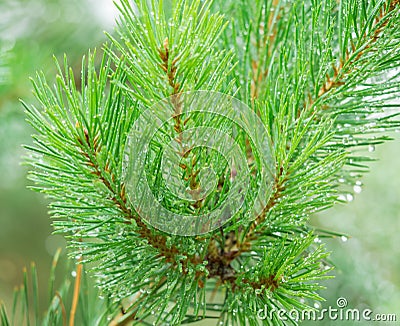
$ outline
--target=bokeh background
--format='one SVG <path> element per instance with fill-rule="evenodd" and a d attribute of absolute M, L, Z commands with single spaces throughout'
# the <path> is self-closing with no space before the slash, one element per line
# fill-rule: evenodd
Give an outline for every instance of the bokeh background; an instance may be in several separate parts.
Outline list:
<path fill-rule="evenodd" d="M 58 247 L 66 247 L 63 237 L 51 235 L 51 222 L 47 213 L 47 202 L 43 196 L 28 189 L 27 168 L 21 164 L 26 153 L 21 144 L 31 144 L 32 128 L 26 123 L 23 108 L 19 100 L 21 99 L 27 103 L 34 103 L 31 84 L 29 78 L 41 69 L 52 80 L 55 74 L 55 66 L 53 56 L 62 62 L 66 53 L 70 64 L 79 72 L 83 54 L 87 54 L 88 49 L 98 47 L 105 41 L 104 30 L 112 31 L 116 12 L 111 0 L 0 0 L 0 300 L 4 300 L 10 306 L 14 286 L 22 282 L 22 268 L 30 265 L 31 261 L 36 262 L 43 296 L 46 290 L 52 257 Z"/>
<path fill-rule="evenodd" d="M 66 247 L 63 237 L 51 235 L 52 230 L 46 207 L 47 203 L 44 197 L 27 189 L 27 167 L 20 164 L 25 153 L 21 145 L 31 143 L 30 135 L 33 131 L 26 122 L 19 98 L 28 103 L 34 103 L 29 77 L 34 75 L 36 70 L 42 70 L 51 78 L 55 74 L 53 55 L 61 61 L 65 52 L 70 63 L 79 71 L 82 56 L 89 48 L 100 47 L 105 38 L 102 30 L 112 31 L 116 13 L 111 0 L 0 0 L 0 299 L 10 305 L 14 286 L 22 282 L 22 268 L 34 260 L 38 267 L 40 284 L 45 292 L 52 257 L 57 247 Z M 393 133 L 394 140 L 377 148 L 373 155 L 378 161 L 371 164 L 371 172 L 361 180 L 362 186 L 357 188 L 354 200 L 313 217 L 312 223 L 323 228 L 331 229 L 351 235 L 347 242 L 340 238 L 327 240 L 326 244 L 332 252 L 331 260 L 336 264 L 335 279 L 326 282 L 327 289 L 321 294 L 328 299 L 321 307 L 336 307 L 336 300 L 341 297 L 347 299 L 349 308 L 370 309 L 377 313 L 397 313 L 398 323 L 400 319 L 400 139 L 400 133 Z M 344 322 L 324 321 L 319 324 L 336 324 Z"/>

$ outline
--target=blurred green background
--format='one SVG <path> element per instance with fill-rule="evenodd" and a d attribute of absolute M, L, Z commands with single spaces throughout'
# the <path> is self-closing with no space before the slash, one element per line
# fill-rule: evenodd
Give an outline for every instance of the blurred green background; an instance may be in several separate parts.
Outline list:
<path fill-rule="evenodd" d="M 82 55 L 105 40 L 103 30 L 111 31 L 115 14 L 111 0 L 1 0 L 0 5 L 0 235 L 0 299 L 10 303 L 14 286 L 22 283 L 22 266 L 29 266 L 31 261 L 37 262 L 40 278 L 40 283 L 45 291 L 52 256 L 57 247 L 66 245 L 62 237 L 51 235 L 51 228 L 44 197 L 27 189 L 27 168 L 20 165 L 24 151 L 21 145 L 30 143 L 31 129 L 25 121 L 19 98 L 28 103 L 34 102 L 29 77 L 34 75 L 36 70 L 42 70 L 51 78 L 54 74 L 53 54 L 61 60 L 66 52 L 70 63 L 79 71 Z M 321 306 L 337 308 L 336 301 L 340 296 L 347 299 L 349 308 L 369 308 L 376 313 L 396 313 L 400 324 L 400 172 L 400 133 L 394 133 L 395 141 L 379 146 L 373 155 L 380 160 L 371 165 L 371 172 L 362 179 L 362 190 L 351 203 L 336 207 L 313 218 L 312 223 L 321 227 L 349 234 L 351 238 L 344 242 L 340 238 L 327 241 L 328 248 L 333 252 L 332 259 L 336 266 L 335 279 L 326 282 L 327 290 L 322 293 L 328 300 Z M 333 321 L 318 322 L 328 325 Z"/>
<path fill-rule="evenodd" d="M 82 58 L 87 52 L 89 48 L 100 47 L 105 38 L 103 30 L 112 31 L 115 11 L 111 0 L 0 0 L 0 179 L 0 299 L 10 303 L 14 286 L 22 283 L 22 266 L 29 266 L 31 261 L 36 261 L 43 290 L 47 290 L 47 283 L 52 257 L 58 246 L 65 247 L 65 240 L 60 236 L 53 236 L 50 220 L 47 213 L 47 202 L 43 196 L 27 189 L 27 166 L 21 166 L 22 158 L 26 154 L 21 144 L 31 144 L 32 128 L 25 122 L 24 111 L 18 99 L 22 99 L 28 103 L 34 103 L 29 77 L 35 75 L 36 71 L 43 70 L 50 80 L 54 79 L 55 69 L 53 56 L 62 61 L 66 53 L 70 64 L 79 72 Z"/>

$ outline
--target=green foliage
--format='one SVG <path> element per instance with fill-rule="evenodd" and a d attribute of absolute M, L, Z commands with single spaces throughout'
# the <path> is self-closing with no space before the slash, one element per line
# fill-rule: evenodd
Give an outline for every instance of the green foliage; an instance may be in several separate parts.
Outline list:
<path fill-rule="evenodd" d="M 36 265 L 32 262 L 29 272 L 25 267 L 23 275 L 23 283 L 20 287 L 15 289 L 14 294 L 13 304 L 11 308 L 11 314 L 7 314 L 6 307 L 1 302 L 0 311 L 0 320 L 2 326 L 15 325 L 65 325 L 70 317 L 69 313 L 74 295 L 74 291 L 73 286 L 76 273 L 70 266 L 67 269 L 68 273 L 60 283 L 56 278 L 56 268 L 58 267 L 61 250 L 58 250 L 53 259 L 50 274 L 48 288 L 49 297 L 48 309 L 44 314 L 40 314 L 39 307 L 40 302 L 38 278 Z M 100 300 L 98 292 L 90 281 L 85 273 L 83 273 L 79 297 L 79 306 L 76 315 L 76 321 L 85 325 L 101 325 L 106 323 L 111 320 L 112 312 L 108 310 L 113 307 L 104 298 Z"/>
<path fill-rule="evenodd" d="M 400 127 L 388 109 L 398 106 L 393 100 L 399 95 L 400 34 L 396 23 L 400 16 L 399 1 L 315 1 L 305 4 L 301 1 L 173 1 L 169 2 L 137 0 L 133 6 L 123 0 L 119 9 L 121 13 L 116 37 L 110 37 L 99 65 L 95 51 L 83 60 L 81 78 L 76 83 L 74 72 L 65 60 L 52 87 L 40 72 L 32 83 L 40 105 L 25 105 L 29 122 L 36 129 L 35 146 L 29 146 L 33 188 L 46 194 L 51 200 L 50 206 L 56 231 L 68 237 L 72 256 L 82 257 L 83 263 L 92 264 L 98 287 L 121 311 L 114 310 L 114 324 L 181 324 L 214 317 L 221 325 L 296 324 L 295 320 L 280 320 L 276 315 L 261 320 L 257 314 L 260 310 L 284 309 L 300 311 L 314 307 L 314 302 L 321 300 L 319 280 L 328 278 L 327 251 L 319 243 L 321 237 L 335 234 L 312 229 L 308 222 L 310 216 L 350 197 L 349 187 L 356 183 L 370 160 L 367 149 L 390 139 L 380 133 Z M 126 177 L 126 162 L 139 158 L 127 156 L 126 147 L 133 127 L 141 114 L 161 100 L 170 97 L 171 121 L 160 132 L 172 139 L 187 129 L 203 125 L 222 130 L 234 138 L 246 158 L 255 184 L 261 171 L 258 152 L 270 149 L 257 147 L 244 130 L 232 129 L 232 123 L 203 118 L 201 114 L 179 112 L 181 95 L 196 90 L 217 91 L 240 99 L 260 118 L 272 145 L 273 178 L 264 199 L 266 203 L 260 212 L 249 220 L 246 215 L 254 203 L 254 196 L 245 197 L 245 208 L 217 230 L 198 236 L 171 235 L 156 229 L 141 217 L 142 213 L 132 204 Z M 162 202 L 169 209 L 175 209 L 160 171 L 163 152 L 155 140 L 144 173 Z M 181 167 L 188 176 L 185 186 L 199 185 L 194 172 L 210 162 L 207 155 L 188 150 Z M 224 176 L 227 166 L 216 159 L 216 171 L 223 171 L 219 187 L 213 189 L 214 198 L 224 198 L 224 190 L 233 187 L 233 181 Z M 196 216 L 209 209 L 201 200 L 184 206 Z M 220 302 L 213 302 L 215 292 L 221 297 Z"/>

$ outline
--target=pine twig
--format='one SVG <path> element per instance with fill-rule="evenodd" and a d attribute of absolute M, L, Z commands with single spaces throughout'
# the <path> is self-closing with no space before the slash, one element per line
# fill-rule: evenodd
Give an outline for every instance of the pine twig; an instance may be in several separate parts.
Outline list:
<path fill-rule="evenodd" d="M 372 45 L 378 41 L 388 23 L 387 15 L 398 7 L 400 3 L 400 0 L 391 0 L 388 6 L 385 4 L 374 21 L 372 28 L 377 27 L 372 35 L 364 35 L 364 40 L 363 44 L 367 44 L 364 50 L 359 51 L 355 58 L 352 59 L 352 54 L 356 52 L 356 48 L 353 41 L 350 42 L 351 48 L 351 52 L 347 50 L 346 55 L 344 59 L 341 58 L 337 66 L 333 65 L 332 68 L 334 72 L 332 77 L 327 73 L 325 82 L 320 89 L 317 98 L 321 97 L 330 91 L 345 84 L 346 76 L 352 72 L 353 70 L 352 66 L 357 63 L 362 56 L 365 55 L 366 51 L 372 47 Z M 310 106 L 316 101 L 310 98 Z M 343 69 L 349 67 L 351 69 Z"/>
<path fill-rule="evenodd" d="M 82 259 L 82 257 L 81 256 L 78 260 L 77 264 L 75 282 L 74 287 L 73 298 L 70 312 L 69 321 L 69 326 L 74 326 L 75 322 L 75 317 L 78 305 L 80 291 L 81 281 L 82 276 L 83 264 L 81 263 Z"/>
<path fill-rule="evenodd" d="M 55 292 L 55 297 L 59 300 L 61 308 L 63 324 L 63 326 L 67 326 L 67 314 L 66 310 L 62 297 L 58 291 Z"/>

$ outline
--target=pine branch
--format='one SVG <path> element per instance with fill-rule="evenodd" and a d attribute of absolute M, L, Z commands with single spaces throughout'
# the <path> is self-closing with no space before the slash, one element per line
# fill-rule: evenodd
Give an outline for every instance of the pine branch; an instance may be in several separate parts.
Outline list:
<path fill-rule="evenodd" d="M 264 68 L 264 72 L 262 66 L 263 62 L 259 59 L 267 58 L 271 57 L 273 45 L 276 39 L 277 27 L 277 21 L 281 18 L 279 14 L 280 9 L 278 0 L 273 0 L 268 17 L 268 23 L 265 30 L 264 22 L 259 23 L 259 30 L 256 34 L 257 43 L 256 47 L 259 58 L 258 60 L 253 59 L 251 60 L 252 70 L 251 95 L 250 95 L 252 100 L 258 97 L 263 80 L 268 73 L 268 69 Z M 278 16 L 273 16 L 271 13 L 275 11 L 278 12 Z M 267 49 L 268 56 L 264 56 L 263 52 Z M 268 10 L 266 7 L 265 10 Z"/>
<path fill-rule="evenodd" d="M 358 154 L 356 148 L 367 148 L 371 153 L 376 145 L 381 143 L 389 137 L 367 136 L 383 130 L 393 130 L 400 126 L 395 114 L 386 113 L 385 110 L 398 106 L 391 103 L 396 96 L 400 85 L 397 78 L 385 78 L 392 68 L 400 63 L 398 54 L 391 50 L 399 44 L 399 38 L 398 29 L 391 23 L 398 19 L 399 9 L 397 0 L 367 5 L 361 15 L 357 16 L 358 5 L 350 3 L 341 7 L 343 16 L 349 16 L 348 20 L 342 20 L 341 31 L 348 31 L 344 35 L 340 50 L 341 54 L 338 65 L 332 64 L 332 76 L 328 71 L 322 87 L 316 87 L 317 96 L 315 105 L 311 102 L 311 108 L 316 111 L 318 107 L 324 111 L 320 114 L 332 114 L 336 119 L 336 135 L 334 141 L 326 148 L 329 150 L 334 147 L 346 147 L 349 155 L 346 168 L 338 174 L 338 179 L 346 181 L 344 183 L 351 186 L 359 182 L 360 174 L 368 169 L 366 163 L 372 160 L 367 156 Z M 354 40 L 349 31 L 356 35 Z M 347 192 L 347 197 L 352 198 Z"/>
<path fill-rule="evenodd" d="M 371 159 L 355 152 L 355 148 L 375 145 L 387 140 L 386 135 L 373 139 L 364 133 L 379 130 L 388 131 L 400 126 L 393 116 L 370 117 L 384 111 L 400 90 L 398 76 L 384 78 L 384 73 L 399 66 L 400 35 L 395 23 L 400 14 L 398 1 L 361 2 L 353 0 L 312 2 L 305 4 L 301 1 L 205 2 L 198 0 L 165 2 L 137 0 L 132 7 L 128 0 L 123 0 L 119 7 L 121 15 L 115 37 L 108 35 L 112 45 L 107 45 L 100 66 L 95 64 L 96 53 L 83 60 L 80 82 L 76 83 L 66 60 L 62 68 L 57 62 L 58 74 L 53 88 L 40 73 L 33 84 L 40 108 L 25 105 L 29 121 L 36 130 L 35 146 L 28 146 L 34 189 L 44 192 L 51 200 L 51 212 L 56 230 L 68 237 L 73 256 L 82 256 L 82 264 L 91 263 L 99 288 L 120 307 L 113 306 L 112 325 L 166 323 L 175 325 L 210 318 L 210 305 L 217 292 L 226 296 L 213 310 L 222 324 L 281 325 L 286 323 L 274 317 L 260 320 L 256 313 L 262 308 L 308 310 L 314 300 L 321 300 L 319 280 L 326 278 L 330 268 L 326 262 L 327 254 L 317 236 L 337 236 L 333 233 L 315 230 L 307 223 L 312 214 L 329 208 L 339 201 L 345 190 L 340 179 L 351 186 Z M 225 200 L 242 201 L 239 209 L 220 210 L 219 225 L 200 218 L 222 207 Z M 168 146 L 176 156 L 174 170 L 165 170 Z M 250 107 L 240 106 L 239 114 L 231 116 L 226 107 L 238 100 Z M 192 132 L 203 127 L 226 134 L 234 145 L 216 133 Z M 244 159 L 231 164 L 227 158 L 236 148 Z M 202 178 L 204 167 L 212 167 L 217 180 Z M 60 301 L 57 297 L 57 318 L 65 318 L 66 311 Z M 223 153 L 214 154 L 206 140 L 215 137 L 213 144 Z M 163 229 L 172 215 L 177 228 Z M 243 161 L 246 166 L 246 179 L 236 165 Z M 220 13 L 224 8 L 232 20 L 228 23 Z M 148 189 L 136 182 L 136 177 L 147 182 Z M 194 227 L 186 222 L 186 216 L 194 217 Z M 206 192 L 213 180 L 216 186 Z M 230 197 L 234 187 L 240 191 Z M 189 233 L 176 232 L 187 227 Z M 75 319 L 72 308 L 70 323 Z M 247 181 L 249 192 L 243 191 Z M 149 131 L 152 137 L 143 138 Z"/>
<path fill-rule="evenodd" d="M 134 213 L 132 211 L 129 207 L 125 191 L 126 188 L 124 183 L 121 183 L 119 192 L 114 186 L 116 178 L 112 173 L 107 162 L 103 170 L 99 165 L 96 159 L 101 150 L 97 145 L 95 137 L 93 144 L 90 142 L 88 132 L 89 131 L 85 130 L 83 132 L 86 144 L 80 138 L 78 141 L 81 146 L 82 154 L 86 157 L 88 165 L 93 168 L 93 174 L 100 180 L 113 196 L 110 199 L 121 211 L 129 224 L 134 220 L 136 225 L 139 229 L 138 232 L 140 236 L 148 241 L 150 245 L 159 250 L 161 256 L 165 258 L 167 262 L 174 262 L 174 258 L 180 251 L 174 246 L 169 249 L 166 245 L 166 237 L 160 234 L 154 235 L 149 228 L 140 218 L 140 214 Z M 89 153 L 85 152 L 87 149 Z M 79 124 L 77 126 L 79 129 Z"/>
<path fill-rule="evenodd" d="M 345 85 L 345 81 L 349 75 L 355 70 L 357 65 L 362 61 L 363 57 L 368 55 L 369 52 L 376 52 L 377 50 L 376 45 L 383 34 L 384 34 L 393 12 L 398 9 L 399 2 L 397 0 L 387 3 L 381 3 L 372 11 L 377 13 L 375 18 L 370 16 L 364 23 L 367 26 L 360 26 L 360 30 L 365 30 L 364 34 L 357 41 L 357 46 L 353 40 L 349 38 L 348 42 L 350 43 L 350 52 L 347 48 L 345 51 L 345 56 L 341 58 L 338 66 L 333 65 L 333 78 L 327 74 L 325 83 L 319 88 L 318 97 L 321 97 L 332 89 Z"/>

